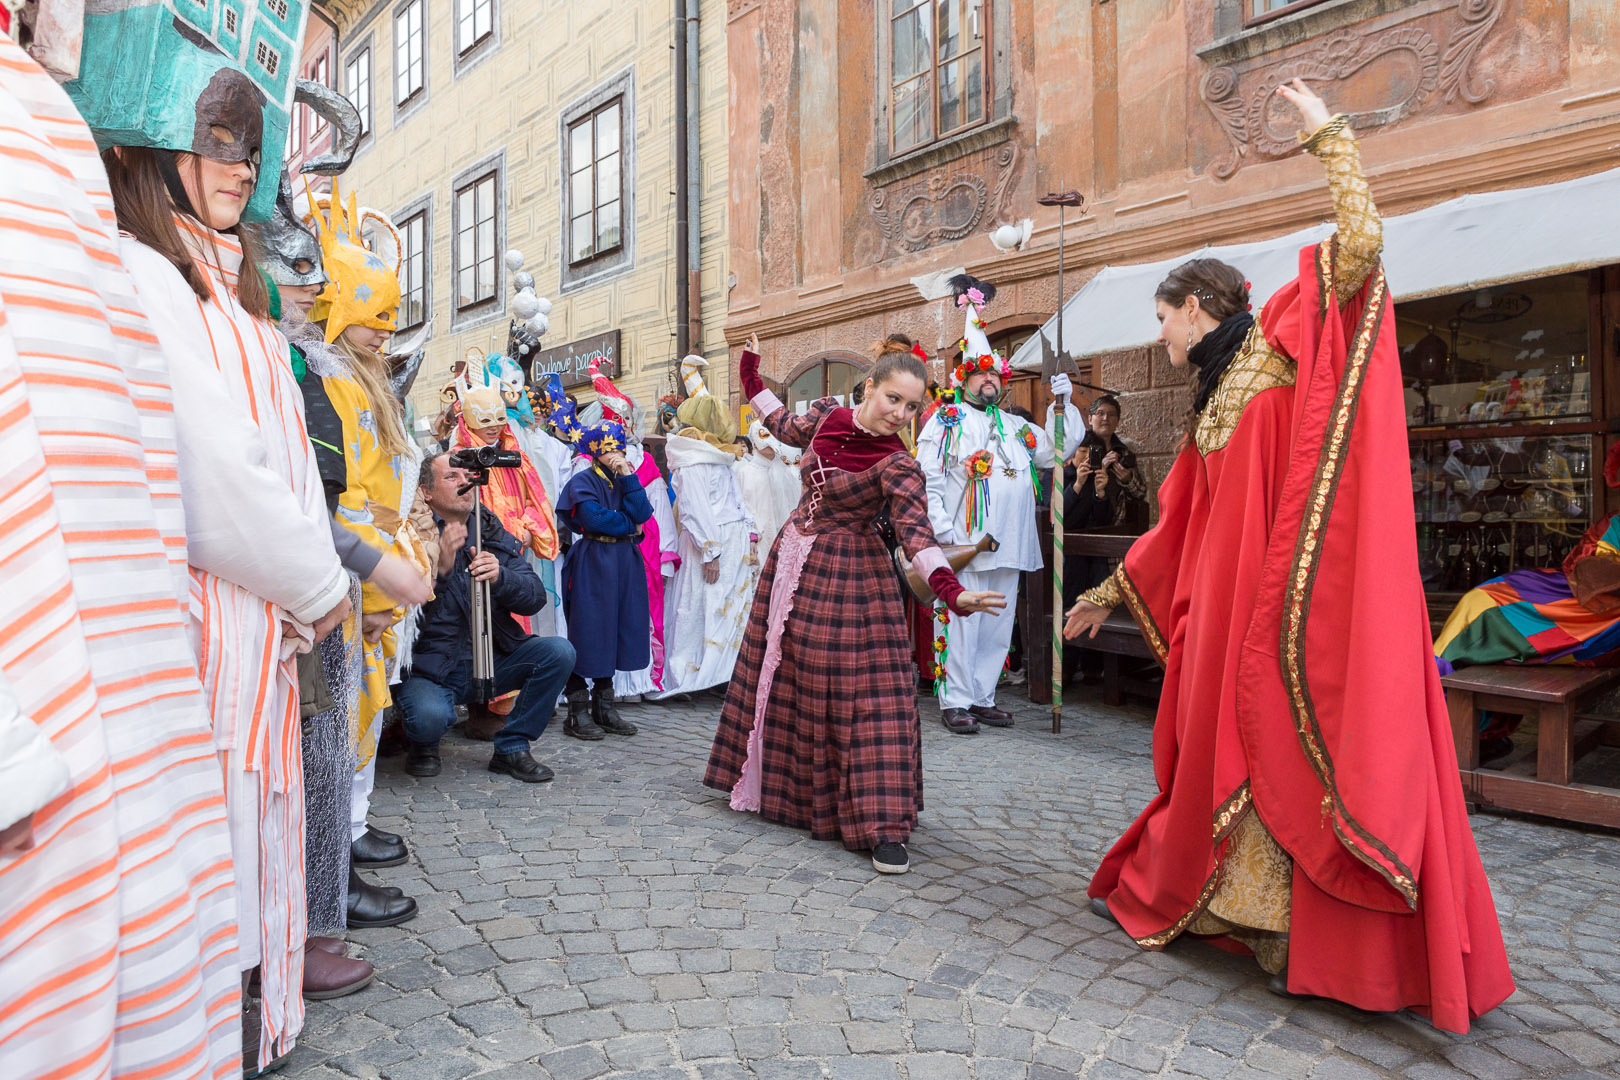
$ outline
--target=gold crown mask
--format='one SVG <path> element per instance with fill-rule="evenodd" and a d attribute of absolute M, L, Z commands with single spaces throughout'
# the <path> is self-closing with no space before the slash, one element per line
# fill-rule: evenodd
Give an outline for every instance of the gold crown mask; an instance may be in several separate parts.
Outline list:
<path fill-rule="evenodd" d="M 333 342 L 345 328 L 355 325 L 392 331 L 396 326 L 395 316 L 401 300 L 397 255 L 392 267 L 379 255 L 367 248 L 361 230 L 363 221 L 372 221 L 393 237 L 395 253 L 401 250 L 398 233 L 387 219 L 375 211 L 359 209 L 353 191 L 345 210 L 334 183 L 332 195 L 309 195 L 309 211 L 304 218 L 315 227 L 328 283 L 316 300 L 310 318 L 315 321 L 325 321 L 327 342 Z"/>

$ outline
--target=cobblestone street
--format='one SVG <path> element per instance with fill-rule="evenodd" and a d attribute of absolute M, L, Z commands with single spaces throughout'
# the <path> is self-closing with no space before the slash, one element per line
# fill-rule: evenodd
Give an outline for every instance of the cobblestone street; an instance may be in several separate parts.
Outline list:
<path fill-rule="evenodd" d="M 405 926 L 350 935 L 379 972 L 375 984 L 349 998 L 309 1004 L 307 1025 L 287 1077 L 582 1079 L 605 1076 L 658 1080 L 924 1080 L 1270 1076 L 1330 1080 L 1617 1076 L 1620 1047 L 1620 842 L 1608 836 L 1485 815 L 1472 819 L 1505 929 L 1519 992 L 1462 1038 L 1436 1031 L 1418 1017 L 1367 1015 L 1340 1005 L 1276 998 L 1256 965 L 1190 940 L 1151 955 L 1087 910 L 1084 889 L 1092 867 L 1151 794 L 1147 711 L 1103 709 L 1083 689 L 1054 737 L 1045 710 L 1024 705 L 1015 728 L 966 738 L 944 732 L 931 702 L 922 702 L 927 806 L 912 842 L 913 872 L 879 879 L 865 857 L 734 811 L 700 783 L 718 703 L 626 707 L 642 734 L 588 745 L 548 730 L 535 755 L 558 772 L 554 783 L 530 787 L 485 771 L 490 746 L 448 736 L 442 776 L 426 781 L 404 775 L 400 757 L 382 760 L 373 820 L 412 843 L 411 863 L 373 876 L 418 898 L 423 914 Z"/>

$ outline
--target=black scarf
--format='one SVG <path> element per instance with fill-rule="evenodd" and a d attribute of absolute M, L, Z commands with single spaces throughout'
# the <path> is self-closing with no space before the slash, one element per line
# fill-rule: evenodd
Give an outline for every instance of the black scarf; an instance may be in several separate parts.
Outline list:
<path fill-rule="evenodd" d="M 1194 407 L 1194 413 L 1202 413 L 1224 374 L 1246 338 L 1254 321 L 1252 314 L 1247 311 L 1242 311 L 1222 321 L 1188 350 L 1188 361 L 1198 368 Z"/>

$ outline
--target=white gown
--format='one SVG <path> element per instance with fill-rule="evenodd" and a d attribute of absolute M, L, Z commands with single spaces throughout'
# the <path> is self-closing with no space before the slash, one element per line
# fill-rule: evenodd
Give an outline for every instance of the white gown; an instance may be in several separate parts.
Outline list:
<path fill-rule="evenodd" d="M 664 696 L 698 691 L 727 682 L 731 677 L 747 620 L 760 565 L 751 538 L 757 529 L 740 495 L 732 469 L 734 456 L 706 442 L 672 434 L 665 444 L 679 527 L 679 552 L 681 563 L 666 594 L 666 664 Z M 713 585 L 704 581 L 704 562 L 719 560 L 719 578 Z"/>
<path fill-rule="evenodd" d="M 653 518 L 659 529 L 662 560 L 661 570 L 667 595 L 676 560 L 678 545 L 677 522 L 666 481 L 660 476 L 643 486 L 653 510 Z M 616 698 L 657 693 L 660 688 L 652 681 L 653 665 L 650 661 L 648 666 L 636 672 L 616 671 L 613 683 Z M 627 449 L 627 459 L 633 467 L 639 469 L 645 457 L 645 451 L 638 445 L 633 445 Z M 669 681 L 667 675 L 661 680 L 667 685 Z M 668 642 L 666 623 L 665 646 Z M 653 630 L 649 625 L 649 636 Z"/>

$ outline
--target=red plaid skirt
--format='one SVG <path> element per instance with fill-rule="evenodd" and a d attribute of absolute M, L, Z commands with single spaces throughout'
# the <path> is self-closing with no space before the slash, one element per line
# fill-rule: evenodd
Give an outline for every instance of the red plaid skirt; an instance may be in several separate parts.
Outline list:
<path fill-rule="evenodd" d="M 923 807 L 920 732 L 915 685 L 916 671 L 903 601 L 884 546 L 868 521 L 819 534 L 807 558 L 783 635 L 781 664 L 774 677 L 764 722 L 761 815 L 767 820 L 809 830 L 815 839 L 839 839 L 850 850 L 866 850 L 881 842 L 906 842 Z M 756 710 L 756 690 L 765 653 L 770 598 L 777 576 L 778 549 L 773 549 L 764 570 L 717 731 L 704 783 L 728 793 L 739 779 Z"/>

